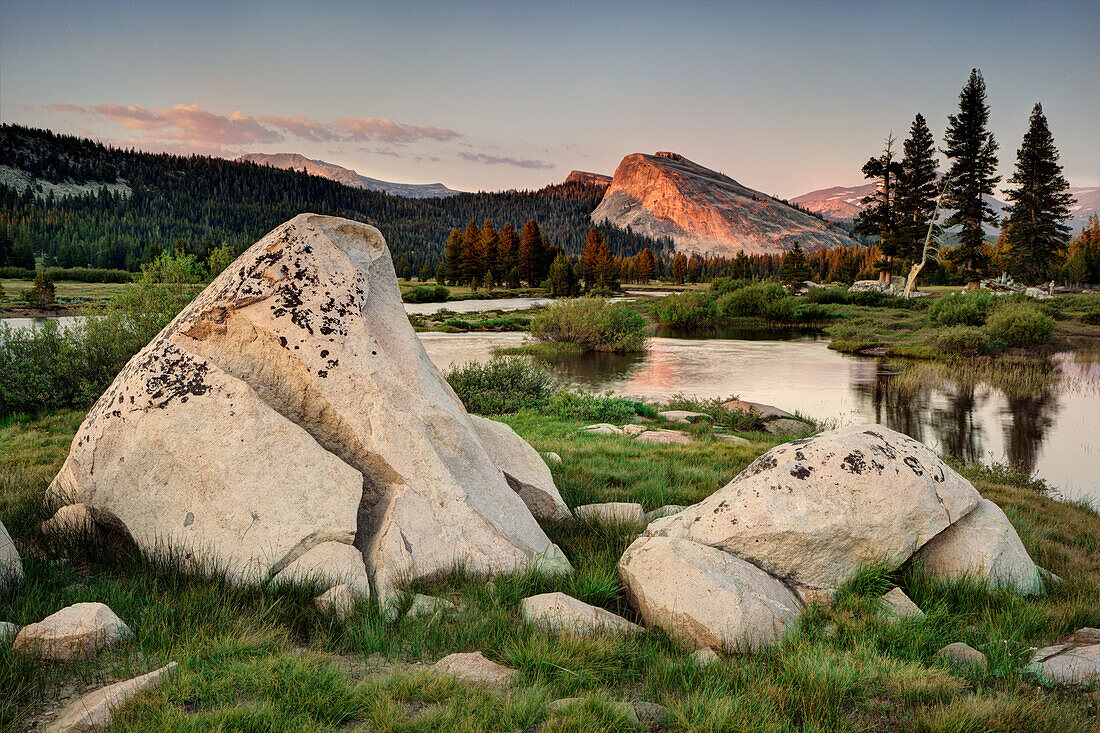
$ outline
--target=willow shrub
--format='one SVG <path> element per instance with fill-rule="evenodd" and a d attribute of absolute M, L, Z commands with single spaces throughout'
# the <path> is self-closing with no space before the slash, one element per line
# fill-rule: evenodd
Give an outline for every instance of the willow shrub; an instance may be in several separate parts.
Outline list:
<path fill-rule="evenodd" d="M 626 353 L 644 350 L 647 337 L 647 320 L 627 304 L 611 304 L 601 298 L 586 297 L 559 302 L 537 314 L 531 322 L 531 333 L 538 341 L 575 344 L 586 351 Z"/>

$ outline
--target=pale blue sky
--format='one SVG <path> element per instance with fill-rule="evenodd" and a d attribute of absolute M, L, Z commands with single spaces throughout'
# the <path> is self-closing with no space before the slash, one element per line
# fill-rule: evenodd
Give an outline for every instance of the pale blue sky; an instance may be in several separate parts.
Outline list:
<path fill-rule="evenodd" d="M 820 187 L 861 183 L 860 167 L 890 131 L 903 138 L 916 111 L 925 114 L 938 141 L 972 65 L 983 69 L 1004 174 L 1009 175 L 1033 102 L 1042 101 L 1072 185 L 1096 186 L 1100 177 L 1100 1 L 970 2 L 468 2 L 144 2 L 0 0 L 0 118 L 152 149 L 194 150 L 232 156 L 245 152 L 300 152 L 388 180 L 443 183 L 466 190 L 536 187 L 562 178 L 573 168 L 609 173 L 631 151 L 674 150 L 763 191 L 789 197 Z"/>

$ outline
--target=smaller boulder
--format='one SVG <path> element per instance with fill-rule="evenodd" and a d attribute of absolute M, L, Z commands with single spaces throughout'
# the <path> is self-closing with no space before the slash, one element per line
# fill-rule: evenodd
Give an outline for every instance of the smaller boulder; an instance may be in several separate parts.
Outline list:
<path fill-rule="evenodd" d="M 546 452 L 542 454 L 544 459 L 548 465 L 562 465 L 562 458 L 558 453 L 554 452 Z"/>
<path fill-rule="evenodd" d="M 519 496 L 534 516 L 539 519 L 562 520 L 570 516 L 568 507 L 560 495 L 548 466 L 541 456 L 509 426 L 503 423 L 471 414 L 470 419 L 489 456 L 498 469 L 502 472 L 508 484 Z"/>
<path fill-rule="evenodd" d="M 101 603 L 84 603 L 73 604 L 36 623 L 29 624 L 20 630 L 13 645 L 13 651 L 20 655 L 55 660 L 91 659 L 99 651 L 133 638 L 133 632 L 109 607 Z"/>
<path fill-rule="evenodd" d="M 594 635 L 602 632 L 619 633 L 638 633 L 644 631 L 641 627 L 609 611 L 583 602 L 560 592 L 551 592 L 525 598 L 520 603 L 520 608 L 523 618 L 529 622 L 560 632 L 566 632 L 579 636 Z"/>
<path fill-rule="evenodd" d="M 628 424 L 621 427 L 621 429 L 623 434 L 632 436 L 636 436 L 646 431 L 648 429 L 644 426 L 639 424 Z"/>
<path fill-rule="evenodd" d="M 796 419 L 790 418 L 780 418 L 765 422 L 764 429 L 770 434 L 778 436 L 787 436 L 800 435 L 811 431 L 811 426 L 806 423 Z"/>
<path fill-rule="evenodd" d="M 2 522 L 0 522 L 0 590 L 4 589 L 9 583 L 18 583 L 22 581 L 24 574 L 20 555 Z"/>
<path fill-rule="evenodd" d="M 645 522 L 644 510 L 640 504 L 629 502 L 608 502 L 583 505 L 575 508 L 574 513 L 576 517 L 583 520 L 608 523 L 631 524 L 641 524 Z"/>
<path fill-rule="evenodd" d="M 673 515 L 683 511 L 686 507 L 682 505 L 665 505 L 645 513 L 644 520 L 647 524 L 661 518 Z"/>
<path fill-rule="evenodd" d="M 1070 642 L 1076 645 L 1083 646 L 1100 644 L 1100 629 L 1088 627 L 1084 627 L 1076 631 L 1070 638 Z"/>
<path fill-rule="evenodd" d="M 692 652 L 689 657 L 693 664 L 700 668 L 704 668 L 720 660 L 719 654 L 712 648 L 708 647 L 704 647 Z"/>
<path fill-rule="evenodd" d="M 986 656 L 981 652 L 966 644 L 961 642 L 956 642 L 947 645 L 938 650 L 937 655 L 943 658 L 952 660 L 966 664 L 985 667 L 987 661 Z"/>
<path fill-rule="evenodd" d="M 412 598 L 411 604 L 405 615 L 406 619 L 413 619 L 425 616 L 434 615 L 457 609 L 454 603 L 442 598 L 420 594 L 415 594 Z"/>
<path fill-rule="evenodd" d="M 709 415 L 704 413 L 684 410 L 668 410 L 659 412 L 658 416 L 664 420 L 686 424 L 690 424 L 703 421 L 711 421 L 714 419 Z"/>
<path fill-rule="evenodd" d="M 583 427 L 581 430 L 592 434 L 609 435 L 618 435 L 622 434 L 622 429 L 614 425 L 606 423 L 600 423 L 598 424 L 594 424 Z"/>
<path fill-rule="evenodd" d="M 43 522 L 41 526 L 42 531 L 49 534 L 70 534 L 83 535 L 91 533 L 95 530 L 95 523 L 90 508 L 85 504 L 79 503 L 62 506 L 50 519 Z"/>
<path fill-rule="evenodd" d="M 1038 650 L 1032 655 L 1032 660 L 1026 669 L 1038 675 L 1045 683 L 1075 685 L 1089 684 L 1100 679 L 1100 644 L 1083 646 L 1071 646 L 1065 649 L 1063 645 L 1058 645 L 1061 649 L 1052 654 L 1047 653 L 1056 646 Z"/>
<path fill-rule="evenodd" d="M 726 410 L 732 412 L 745 412 L 756 416 L 764 420 L 784 418 L 793 418 L 793 415 L 772 405 L 741 400 L 731 400 L 720 405 Z"/>
<path fill-rule="evenodd" d="M 748 439 L 732 434 L 721 434 L 715 433 L 711 436 L 716 440 L 721 441 L 733 445 L 748 445 L 752 443 Z"/>
<path fill-rule="evenodd" d="M 11 645 L 18 633 L 21 627 L 16 624 L 8 622 L 0 622 L 0 647 L 6 647 Z"/>
<path fill-rule="evenodd" d="M 323 613 L 333 613 L 339 621 L 344 621 L 351 613 L 356 603 L 356 595 L 349 584 L 343 583 L 334 586 L 314 599 L 315 606 Z"/>
<path fill-rule="evenodd" d="M 490 687 L 503 688 L 511 685 L 519 675 L 518 670 L 506 667 L 488 659 L 479 651 L 477 652 L 451 654 L 438 661 L 431 669 L 438 674 L 449 675 L 469 684 L 478 684 Z"/>
<path fill-rule="evenodd" d="M 366 598 L 370 596 L 370 587 L 362 553 L 352 545 L 331 541 L 318 544 L 289 564 L 274 576 L 270 582 L 273 587 L 291 583 L 317 583 L 327 588 L 346 583 L 357 597 Z"/>
<path fill-rule="evenodd" d="M 660 429 L 648 430 L 639 434 L 634 438 L 638 442 L 668 445 L 686 445 L 692 443 L 692 437 L 680 431 Z"/>
<path fill-rule="evenodd" d="M 895 588 L 882 596 L 883 605 L 882 612 L 886 618 L 893 620 L 915 619 L 924 616 L 923 611 L 899 588 Z"/>
<path fill-rule="evenodd" d="M 144 691 L 156 687 L 165 679 L 173 674 L 177 667 L 177 662 L 171 662 L 164 667 L 132 679 L 107 686 L 88 694 L 69 704 L 55 721 L 45 729 L 49 733 L 74 733 L 81 731 L 97 730 L 106 727 L 110 724 L 114 711 Z"/>

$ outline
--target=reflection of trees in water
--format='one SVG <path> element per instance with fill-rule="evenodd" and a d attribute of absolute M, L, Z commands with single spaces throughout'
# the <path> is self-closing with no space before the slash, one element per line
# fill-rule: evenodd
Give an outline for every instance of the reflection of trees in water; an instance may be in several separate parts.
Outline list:
<path fill-rule="evenodd" d="M 945 387 L 943 395 L 947 402 L 947 407 L 934 407 L 930 416 L 931 426 L 945 453 L 969 462 L 979 460 L 982 454 L 982 426 L 974 421 L 973 415 L 979 401 L 984 401 L 987 395 L 978 396 L 973 383 L 963 382 Z"/>
<path fill-rule="evenodd" d="M 924 429 L 929 408 L 930 389 L 895 381 L 900 372 L 886 361 L 860 362 L 855 370 L 856 376 L 852 383 L 852 391 L 863 403 L 865 410 L 873 414 L 875 422 L 908 435 L 918 440 L 923 440 Z"/>
<path fill-rule="evenodd" d="M 1053 425 L 1058 406 L 1057 396 L 1050 390 L 1046 390 L 1041 393 L 1029 396 L 1008 396 L 1006 412 L 1011 418 L 1009 422 L 1003 424 L 1005 448 L 1009 463 L 1020 470 L 1030 474 L 1034 468 L 1037 455 L 1045 437 L 1046 431 Z"/>
<path fill-rule="evenodd" d="M 595 389 L 602 389 L 609 383 L 625 380 L 646 358 L 644 353 L 617 354 L 598 352 L 590 352 L 580 355 L 539 357 L 544 361 L 566 380 L 572 383 Z"/>

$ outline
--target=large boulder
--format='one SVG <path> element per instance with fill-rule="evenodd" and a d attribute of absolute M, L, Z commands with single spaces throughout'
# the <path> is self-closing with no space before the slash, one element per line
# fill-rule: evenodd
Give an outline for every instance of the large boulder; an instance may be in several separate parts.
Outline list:
<path fill-rule="evenodd" d="M 648 625 L 661 628 L 672 637 L 699 648 L 723 648 L 736 651 L 752 651 L 777 641 L 797 622 L 801 609 L 799 599 L 782 583 L 753 565 L 725 551 L 680 538 L 642 536 L 630 545 L 619 562 L 618 571 L 633 605 Z"/>
<path fill-rule="evenodd" d="M 839 429 L 778 446 L 758 458 L 728 484 L 708 498 L 675 515 L 650 523 L 645 535 L 685 539 L 731 553 L 795 587 L 810 590 L 835 588 L 862 566 L 885 560 L 899 565 L 932 538 L 973 510 L 981 499 L 974 487 L 920 442 L 882 426 Z"/>
<path fill-rule="evenodd" d="M 24 573 L 20 555 L 2 522 L 0 522 L 0 592 L 10 583 L 17 583 L 22 581 Z"/>
<path fill-rule="evenodd" d="M 965 577 L 985 579 L 995 586 L 1011 587 L 1024 594 L 1035 594 L 1043 589 L 1042 576 L 1004 512 L 992 501 L 983 498 L 977 508 L 955 523 L 945 529 L 920 549 L 914 556 L 914 561 L 935 577 L 954 579 Z"/>
<path fill-rule="evenodd" d="M 548 466 L 541 456 L 509 426 L 503 423 L 474 415 L 469 416 L 490 457 L 503 474 L 507 482 L 520 497 L 534 516 L 539 519 L 561 520 L 571 517 L 569 509 L 559 493 Z"/>
<path fill-rule="evenodd" d="M 401 582 L 437 574 L 460 564 L 474 572 L 512 571 L 536 566 L 565 571 L 570 566 L 492 461 L 460 401 L 429 359 L 406 318 L 386 242 L 376 228 L 340 218 L 303 214 L 280 226 L 249 248 L 127 365 L 85 418 L 50 494 L 116 516 L 143 549 L 156 549 L 165 544 L 222 564 L 233 576 L 264 581 L 324 541 L 352 544 L 361 551 L 376 595 L 384 602 Z"/>

